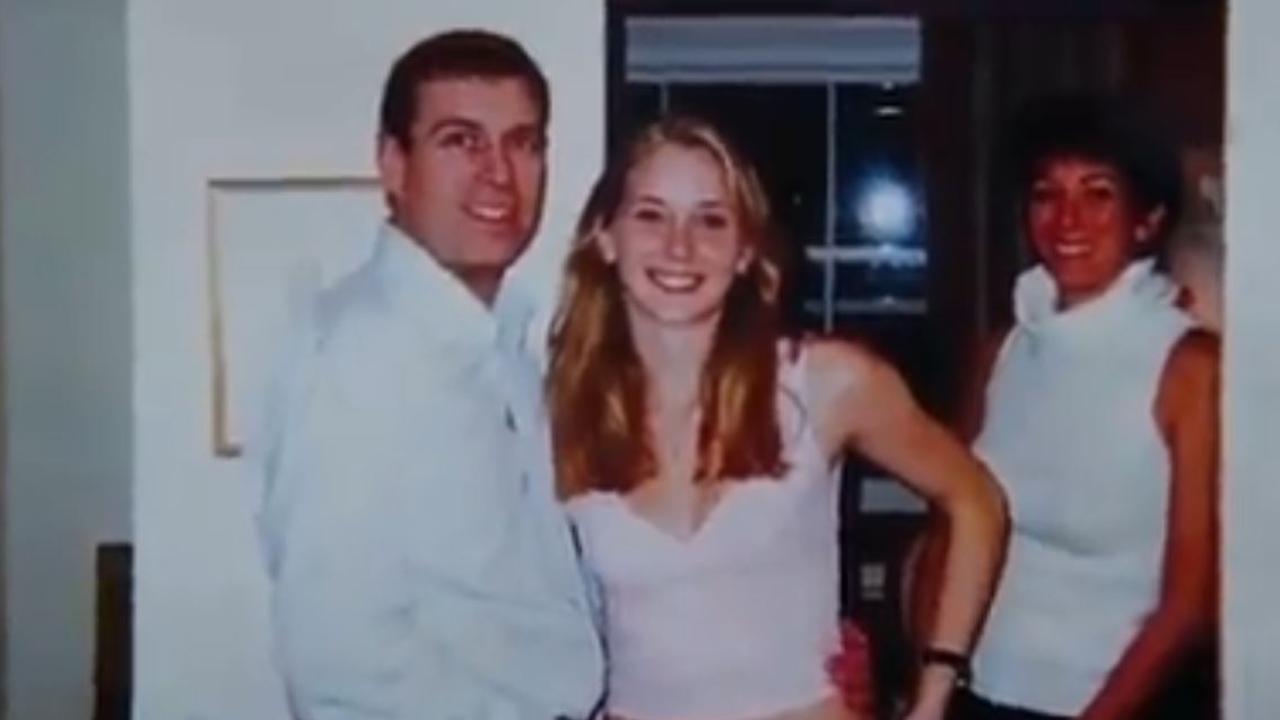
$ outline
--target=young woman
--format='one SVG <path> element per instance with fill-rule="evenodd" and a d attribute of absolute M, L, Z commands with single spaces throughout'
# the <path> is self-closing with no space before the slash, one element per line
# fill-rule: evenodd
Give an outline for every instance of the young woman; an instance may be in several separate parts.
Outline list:
<path fill-rule="evenodd" d="M 780 338 L 778 240 L 755 173 L 712 127 L 694 119 L 664 119 L 641 131 L 621 157 L 607 168 L 586 206 L 568 265 L 566 291 L 553 339 L 549 381 L 560 489 L 570 508 L 589 569 L 601 592 L 608 668 L 608 713 L 631 720 L 837 719 L 850 717 L 823 666 L 839 648 L 836 466 L 847 451 L 860 452 L 901 477 L 948 516 L 951 542 L 927 665 L 916 690 L 911 718 L 940 718 L 986 607 L 1001 553 L 1004 523 L 1000 493 L 982 467 L 917 407 L 897 372 L 864 348 L 834 340 Z"/>

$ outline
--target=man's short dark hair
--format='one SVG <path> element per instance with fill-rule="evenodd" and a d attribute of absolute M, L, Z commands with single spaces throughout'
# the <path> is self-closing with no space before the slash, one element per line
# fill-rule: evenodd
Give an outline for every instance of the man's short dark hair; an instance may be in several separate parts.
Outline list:
<path fill-rule="evenodd" d="M 550 107 L 548 83 L 539 66 L 517 42 L 502 35 L 479 29 L 460 29 L 437 34 L 417 43 L 398 58 L 392 67 L 385 84 L 380 109 L 380 132 L 385 136 L 393 138 L 406 148 L 410 143 L 410 130 L 416 118 L 419 89 L 423 83 L 434 80 L 475 78 L 486 79 L 516 78 L 522 81 L 538 109 L 540 121 L 544 128 L 549 119 Z"/>
<path fill-rule="evenodd" d="M 1139 102 L 1110 95 L 1078 93 L 1043 97 L 1027 103 L 1016 117 L 1012 133 L 1006 140 L 1006 173 L 1021 213 L 1025 213 L 1029 192 L 1045 162 L 1056 158 L 1077 157 L 1110 165 L 1118 172 L 1140 211 L 1144 214 L 1163 207 L 1165 218 L 1154 242 L 1143 244 L 1142 255 L 1161 252 L 1165 240 L 1180 219 L 1184 197 L 1184 184 L 1176 143 L 1167 121 Z"/>

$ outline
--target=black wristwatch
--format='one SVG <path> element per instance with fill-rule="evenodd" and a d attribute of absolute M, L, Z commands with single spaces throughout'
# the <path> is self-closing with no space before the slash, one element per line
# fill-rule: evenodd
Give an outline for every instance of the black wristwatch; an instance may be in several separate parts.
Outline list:
<path fill-rule="evenodd" d="M 972 675 L 970 661 L 968 655 L 952 650 L 934 647 L 927 647 L 922 651 L 920 660 L 922 666 L 934 664 L 952 668 L 956 674 L 956 686 L 961 687 L 969 687 Z"/>

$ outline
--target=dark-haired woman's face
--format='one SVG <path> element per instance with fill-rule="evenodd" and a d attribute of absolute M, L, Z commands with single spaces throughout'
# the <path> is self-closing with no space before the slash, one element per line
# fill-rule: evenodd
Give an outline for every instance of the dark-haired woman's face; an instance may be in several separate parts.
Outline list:
<path fill-rule="evenodd" d="M 1028 235 L 1035 251 L 1057 285 L 1060 304 L 1063 309 L 1102 294 L 1122 273 L 1143 244 L 1155 236 L 1163 215 L 1161 208 L 1143 214 L 1119 171 L 1109 163 L 1074 157 L 1054 157 L 1042 163 L 1032 182 L 1027 201 L 1026 216 Z"/>

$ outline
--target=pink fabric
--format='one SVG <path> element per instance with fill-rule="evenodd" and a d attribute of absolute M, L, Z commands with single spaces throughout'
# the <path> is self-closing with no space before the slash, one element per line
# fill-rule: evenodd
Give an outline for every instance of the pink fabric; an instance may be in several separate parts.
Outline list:
<path fill-rule="evenodd" d="M 575 499 L 568 506 L 581 535 L 586 563 L 603 594 L 610 712 L 637 720 L 717 720 L 763 716 L 810 705 L 835 693 L 823 666 L 839 648 L 838 484 L 804 415 L 801 362 L 782 366 L 780 409 L 789 472 L 782 478 L 750 478 L 729 488 L 692 538 L 682 541 L 636 514 L 620 495 L 595 492 Z"/>

